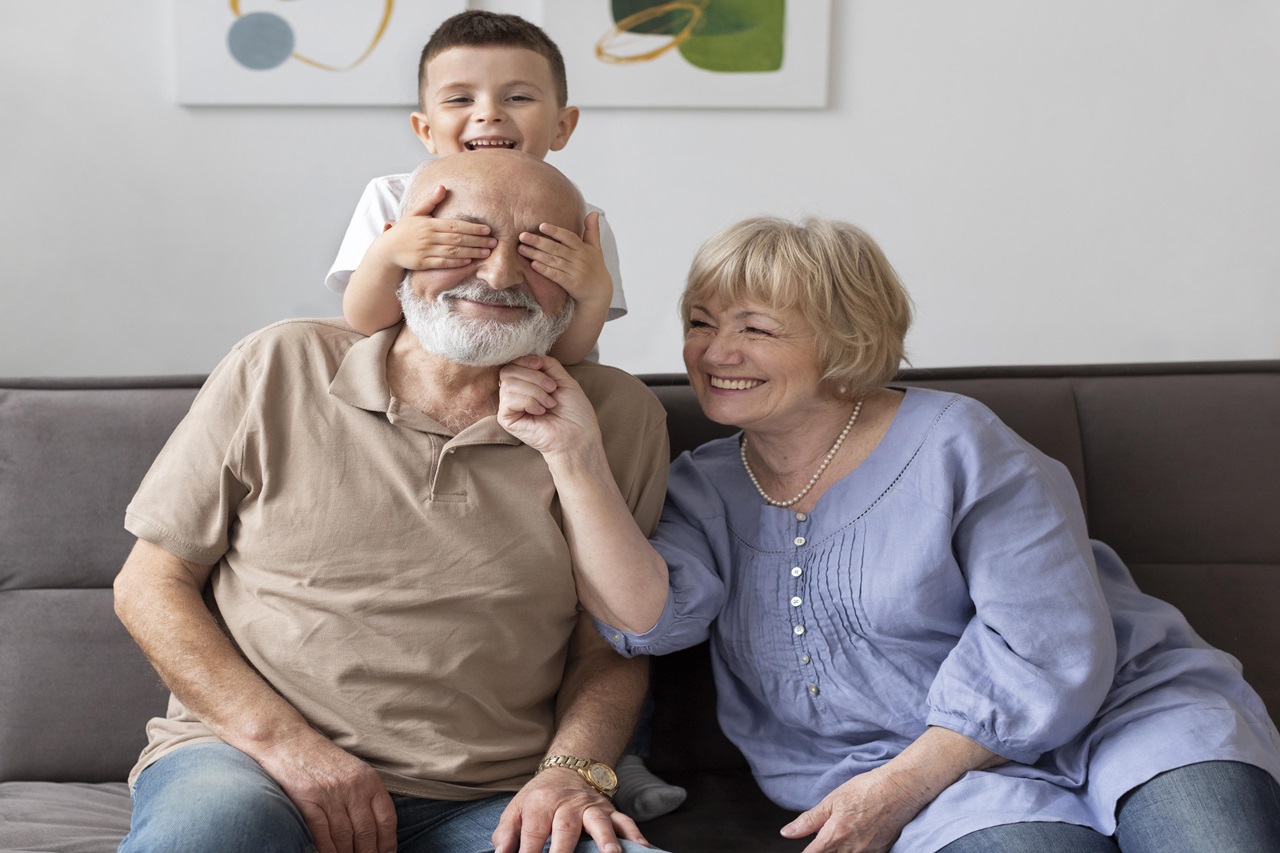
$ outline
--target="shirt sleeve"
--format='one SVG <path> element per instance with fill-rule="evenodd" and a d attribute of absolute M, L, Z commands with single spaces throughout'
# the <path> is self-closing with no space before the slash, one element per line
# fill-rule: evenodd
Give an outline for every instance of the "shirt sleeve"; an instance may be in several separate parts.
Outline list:
<path fill-rule="evenodd" d="M 624 316 L 627 312 L 626 302 L 622 282 L 618 249 L 615 235 L 603 210 L 589 206 L 589 209 L 599 212 L 599 222 L 602 251 L 607 268 L 611 277 L 613 290 L 607 320 L 614 320 Z"/>
<path fill-rule="evenodd" d="M 658 403 L 655 408 L 658 412 L 641 440 L 639 452 L 630 455 L 634 463 L 624 474 L 615 468 L 615 478 L 624 494 L 624 499 L 637 525 L 646 536 L 652 535 L 658 525 L 668 484 L 669 458 L 670 454 L 665 412 Z"/>
<path fill-rule="evenodd" d="M 126 510 L 125 528 L 139 538 L 150 542 L 180 558 L 201 565 L 214 565 L 230 548 L 230 533 L 238 508 L 253 488 L 242 473 L 246 426 L 257 384 L 250 367 L 238 348 L 232 351 L 209 376 L 189 410 L 156 458 Z"/>
<path fill-rule="evenodd" d="M 627 656 L 665 654 L 695 645 L 708 639 L 712 623 L 725 603 L 725 586 L 717 570 L 717 553 L 728 555 L 728 527 L 724 517 L 722 501 L 710 482 L 696 467 L 687 452 L 672 464 L 667 498 L 658 527 L 650 541 L 667 564 L 669 572 L 669 592 L 662 614 L 654 627 L 642 634 L 632 634 L 596 619 L 597 631 L 621 654 Z"/>
<path fill-rule="evenodd" d="M 344 292 L 351 274 L 361 261 L 372 242 L 383 232 L 385 223 L 399 219 L 399 205 L 407 175 L 393 175 L 373 179 L 366 187 L 359 200 L 332 266 L 325 280 L 326 287 L 337 293 Z"/>
<path fill-rule="evenodd" d="M 1073 482 L 1064 468 L 1020 439 L 981 405 L 970 400 L 973 428 L 961 430 L 946 449 L 954 476 L 953 549 L 968 586 L 974 612 L 959 641 L 942 664 L 929 692 L 927 724 L 949 728 L 1014 761 L 1031 764 L 1043 753 L 1071 740 L 1095 717 L 1112 682 L 1116 661 L 1116 639 Z"/>

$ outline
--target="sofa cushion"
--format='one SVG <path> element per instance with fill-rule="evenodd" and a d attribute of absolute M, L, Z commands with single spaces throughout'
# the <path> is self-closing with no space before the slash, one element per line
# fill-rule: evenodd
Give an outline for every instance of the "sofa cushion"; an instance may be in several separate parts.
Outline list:
<path fill-rule="evenodd" d="M 113 853 L 129 830 L 131 805 L 127 784 L 120 782 L 95 784 L 30 782 L 0 782 L 0 841 L 5 851 L 47 851 L 51 853 Z"/>
<path fill-rule="evenodd" d="M 96 782 L 124 780 L 145 743 L 144 721 L 165 711 L 168 694 L 119 621 L 114 618 L 110 589 L 32 589 L 0 591 L 0 620 L 7 639 L 0 646 L 0 764 L 0 780 Z"/>

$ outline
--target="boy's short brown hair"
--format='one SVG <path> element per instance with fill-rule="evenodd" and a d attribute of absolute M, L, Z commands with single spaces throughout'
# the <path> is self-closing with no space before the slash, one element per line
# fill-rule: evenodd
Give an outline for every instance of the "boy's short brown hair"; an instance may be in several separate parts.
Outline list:
<path fill-rule="evenodd" d="M 421 102 L 427 80 L 426 65 L 439 54 L 453 47 L 513 47 L 531 50 L 543 56 L 548 60 L 556 88 L 558 106 L 562 108 L 568 104 L 566 71 L 562 55 L 558 47 L 542 29 L 517 15 L 501 14 L 478 10 L 470 10 L 455 15 L 445 20 L 434 32 L 422 50 L 418 68 L 418 87 L 420 106 L 426 108 Z"/>

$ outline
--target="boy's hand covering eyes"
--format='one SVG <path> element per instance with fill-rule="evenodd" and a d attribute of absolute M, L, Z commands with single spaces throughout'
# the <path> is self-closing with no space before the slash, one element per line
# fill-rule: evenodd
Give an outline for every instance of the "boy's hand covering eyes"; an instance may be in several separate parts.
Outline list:
<path fill-rule="evenodd" d="M 534 270 L 562 287 L 578 303 L 601 301 L 607 304 L 612 296 L 612 280 L 604 260 L 601 244 L 598 212 L 592 211 L 586 218 L 582 238 L 570 230 L 547 223 L 539 225 L 540 234 L 522 232 L 519 236 L 520 241 L 519 252 L 531 261 Z"/>
<path fill-rule="evenodd" d="M 445 198 L 448 190 L 437 184 L 417 206 L 398 221 L 387 225 L 380 239 L 387 241 L 387 257 L 399 267 L 406 270 L 450 269 L 466 266 L 474 260 L 486 258 L 498 241 L 489 236 L 490 226 L 463 220 L 433 218 L 432 212 Z"/>

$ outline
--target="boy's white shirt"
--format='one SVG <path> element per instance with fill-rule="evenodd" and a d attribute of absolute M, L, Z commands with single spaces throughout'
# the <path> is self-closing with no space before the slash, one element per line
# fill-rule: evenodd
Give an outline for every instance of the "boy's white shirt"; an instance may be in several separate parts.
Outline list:
<path fill-rule="evenodd" d="M 345 234 L 334 262 L 325 280 L 326 287 L 341 294 L 346 287 L 352 272 L 360 262 L 375 238 L 383 232 L 385 223 L 399 219 L 399 206 L 409 178 L 410 174 L 399 174 L 374 178 L 365 188 Z M 607 319 L 612 320 L 625 315 L 627 311 L 624 293 L 622 288 L 616 239 L 601 209 L 587 204 L 587 212 L 599 212 L 601 246 L 605 262 L 613 283 L 613 291 Z"/>

